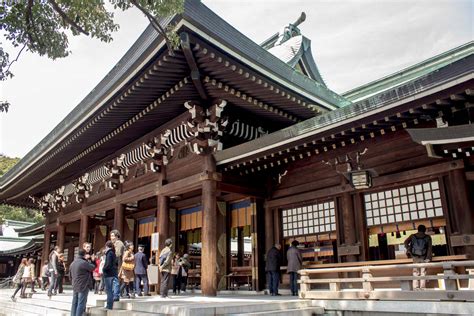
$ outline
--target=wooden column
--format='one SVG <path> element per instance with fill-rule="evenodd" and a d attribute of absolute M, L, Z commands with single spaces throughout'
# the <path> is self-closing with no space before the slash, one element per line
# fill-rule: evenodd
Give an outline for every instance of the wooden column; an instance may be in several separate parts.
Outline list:
<path fill-rule="evenodd" d="M 470 198 L 464 169 L 456 169 L 449 172 L 449 180 L 448 182 L 450 207 L 449 208 L 452 230 L 454 235 L 470 235 L 474 234 L 474 212 Z M 455 248 L 456 254 L 468 254 L 472 259 L 474 256 L 474 246 L 459 246 Z"/>
<path fill-rule="evenodd" d="M 273 209 L 267 206 L 265 206 L 265 212 L 264 216 L 265 226 L 265 253 L 266 253 L 272 248 L 275 243 L 274 236 L 274 220 L 273 216 L 274 214 Z"/>
<path fill-rule="evenodd" d="M 115 207 L 114 212 L 114 216 L 113 229 L 117 229 L 120 233 L 122 237 L 124 233 L 124 217 L 125 205 L 121 204 L 117 204 Z"/>
<path fill-rule="evenodd" d="M 342 194 L 341 200 L 342 216 L 340 223 L 342 221 L 343 245 L 346 246 L 353 246 L 356 242 L 356 230 L 354 214 L 354 210 L 352 200 L 350 193 L 346 192 Z M 356 255 L 345 255 L 344 261 L 349 262 L 353 262 L 357 260 Z"/>
<path fill-rule="evenodd" d="M 78 245 L 80 250 L 81 249 L 84 242 L 87 242 L 88 234 L 89 223 L 89 219 L 88 215 L 84 214 L 81 214 L 80 221 L 80 228 L 79 245 Z"/>
<path fill-rule="evenodd" d="M 65 237 L 66 225 L 67 224 L 61 223 L 60 222 L 56 225 L 58 226 L 57 235 L 57 245 L 60 249 L 60 252 L 64 252 Z"/>
<path fill-rule="evenodd" d="M 237 266 L 243 266 L 244 262 L 244 244 L 243 227 L 237 227 Z"/>
<path fill-rule="evenodd" d="M 362 193 L 358 193 L 354 195 L 354 209 L 356 222 L 357 232 L 357 239 L 360 246 L 360 250 L 359 261 L 365 261 L 369 260 L 369 255 L 368 235 L 367 224 L 365 214 L 365 210 L 363 202 L 363 197 Z"/>
<path fill-rule="evenodd" d="M 202 181 L 202 204 L 203 212 L 202 235 L 202 241 L 201 284 L 202 294 L 208 296 L 216 296 L 217 292 L 217 278 L 216 274 L 217 268 L 217 251 L 216 247 L 217 243 L 217 231 L 216 196 L 217 184 L 215 179 L 207 179 Z M 216 168 L 214 157 L 211 155 L 205 155 L 203 160 L 204 164 L 204 172 L 215 172 Z"/>
<path fill-rule="evenodd" d="M 217 252 L 216 256 L 217 272 L 217 290 L 225 290 L 227 286 L 227 278 L 224 276 L 228 274 L 228 260 L 227 255 L 230 251 L 230 247 L 228 244 L 229 236 L 227 232 L 227 204 L 223 201 L 217 202 L 217 207 L 216 230 L 217 242 L 216 246 Z"/>
<path fill-rule="evenodd" d="M 48 260 L 50 249 L 50 238 L 51 234 L 49 230 L 46 229 L 44 232 L 44 242 L 42 252 L 42 259 L 41 265 L 43 265 L 44 264 L 46 260 Z"/>
<path fill-rule="evenodd" d="M 159 247 L 160 249 L 164 248 L 164 244 L 166 239 L 171 237 L 170 234 L 169 211 L 170 213 L 169 206 L 170 201 L 168 196 L 158 195 L 157 208 L 158 229 L 159 237 Z"/>

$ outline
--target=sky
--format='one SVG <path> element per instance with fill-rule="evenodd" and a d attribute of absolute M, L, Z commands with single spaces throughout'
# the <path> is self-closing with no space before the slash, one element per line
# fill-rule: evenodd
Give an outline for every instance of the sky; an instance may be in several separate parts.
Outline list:
<path fill-rule="evenodd" d="M 303 10 L 306 14 L 306 20 L 299 27 L 303 35 L 312 40 L 312 51 L 320 72 L 329 88 L 336 92 L 341 93 L 392 73 L 473 40 L 474 1 L 468 0 L 316 0 L 243 0 L 202 0 L 209 8 L 252 40 L 259 43 L 279 31 L 287 24 L 295 21 Z M 12 106 L 7 114 L 0 112 L 0 153 L 12 157 L 22 157 L 44 138 L 99 82 L 121 58 L 147 26 L 147 20 L 136 10 L 116 14 L 116 22 L 120 24 L 120 30 L 113 35 L 113 43 L 104 43 L 81 36 L 70 38 L 71 55 L 67 58 L 54 61 L 25 52 L 11 68 L 15 75 L 13 79 L 0 83 L 0 100 L 8 100 Z"/>

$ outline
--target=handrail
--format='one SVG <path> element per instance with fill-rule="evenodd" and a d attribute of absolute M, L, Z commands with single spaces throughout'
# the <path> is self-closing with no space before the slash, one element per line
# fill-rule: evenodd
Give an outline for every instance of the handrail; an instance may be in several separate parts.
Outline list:
<path fill-rule="evenodd" d="M 300 297 L 304 298 L 323 299 L 372 299 L 427 300 L 451 300 L 474 301 L 474 269 L 467 267 L 474 267 L 474 259 L 464 261 L 454 261 L 402 264 L 378 265 L 371 265 L 335 268 L 302 269 L 297 272 L 301 275 L 300 284 Z M 417 269 L 408 275 L 400 275 L 393 271 L 400 270 L 416 269 L 441 268 L 442 273 L 423 275 L 416 274 Z M 421 291 L 413 292 L 414 288 L 419 286 L 419 281 L 425 282 L 436 281 L 439 288 L 435 291 Z M 338 273 L 357 272 L 357 276 L 350 277 L 342 274 L 340 278 Z M 456 267 L 465 267 L 466 273 L 457 273 Z M 316 275 L 327 273 L 337 276 L 329 277 L 320 277 Z M 463 282 L 468 285 L 468 289 L 459 290 Z M 351 283 L 351 291 L 346 291 L 342 288 Z M 374 286 L 378 288 L 384 291 L 375 291 Z M 330 288 L 324 289 L 324 284 Z M 371 274 L 378 271 L 376 275 Z"/>
<path fill-rule="evenodd" d="M 467 261 L 456 261 L 436 262 L 405 264 L 383 265 L 370 265 L 353 267 L 333 268 L 304 269 L 298 271 L 299 274 L 316 274 L 332 272 L 362 272 L 367 269 L 372 271 L 379 270 L 402 269 L 425 268 L 440 268 L 455 267 L 474 266 L 474 260 L 469 260 Z"/>

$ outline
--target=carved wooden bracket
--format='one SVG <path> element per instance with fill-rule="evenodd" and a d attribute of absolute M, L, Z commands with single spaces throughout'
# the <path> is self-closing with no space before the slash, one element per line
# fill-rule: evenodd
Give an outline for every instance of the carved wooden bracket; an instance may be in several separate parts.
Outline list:
<path fill-rule="evenodd" d="M 115 190 L 119 189 L 120 184 L 124 183 L 125 180 L 128 175 L 128 168 L 124 166 L 125 154 L 120 155 L 120 156 L 105 164 L 105 167 L 109 173 L 109 178 L 106 182 L 108 188 Z"/>
<path fill-rule="evenodd" d="M 190 114 L 190 118 L 187 120 L 186 125 L 187 130 L 194 136 L 189 142 L 193 153 L 200 155 L 204 155 L 212 153 L 222 149 L 222 144 L 219 139 L 222 135 L 229 122 L 222 114 L 227 103 L 225 100 L 217 100 L 210 108 L 205 109 L 199 105 L 192 102 L 185 102 L 185 106 L 188 110 Z"/>
<path fill-rule="evenodd" d="M 56 190 L 55 191 L 52 195 L 52 201 L 51 206 L 54 212 L 57 212 L 66 207 L 68 201 L 68 197 L 64 195 L 65 187 L 64 185 Z"/>
<path fill-rule="evenodd" d="M 168 129 L 162 134 L 145 143 L 145 146 L 150 155 L 151 155 L 150 170 L 154 172 L 161 172 L 163 166 L 166 166 L 173 155 L 174 150 L 172 146 L 168 147 L 166 143 L 170 136 L 172 132 Z"/>
<path fill-rule="evenodd" d="M 88 173 L 87 173 L 80 177 L 72 183 L 75 189 L 75 198 L 77 203 L 84 203 L 89 196 L 90 195 L 91 187 L 87 182 L 89 175 Z"/>

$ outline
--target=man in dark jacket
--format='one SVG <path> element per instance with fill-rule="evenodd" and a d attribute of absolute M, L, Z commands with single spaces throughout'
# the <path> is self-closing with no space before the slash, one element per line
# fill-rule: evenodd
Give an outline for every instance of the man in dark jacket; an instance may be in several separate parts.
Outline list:
<path fill-rule="evenodd" d="M 94 270 L 95 266 L 87 261 L 84 257 L 85 255 L 85 251 L 81 249 L 78 253 L 78 255 L 72 263 L 70 267 L 70 277 L 72 282 L 73 290 L 73 298 L 71 310 L 71 316 L 82 316 L 85 312 L 86 307 L 90 281 L 91 273 Z"/>
<path fill-rule="evenodd" d="M 265 269 L 268 275 L 269 289 L 271 296 L 275 296 L 279 295 L 278 292 L 280 272 L 281 260 L 281 252 L 280 254 L 281 244 L 276 244 L 268 251 L 266 259 L 266 265 Z"/>
<path fill-rule="evenodd" d="M 147 273 L 148 262 L 145 254 L 144 253 L 144 248 L 143 244 L 138 246 L 138 251 L 135 255 L 135 265 L 134 269 L 135 277 L 135 290 L 138 296 L 142 296 L 140 285 L 143 280 L 143 285 L 144 295 L 149 296 L 148 278 Z"/>
<path fill-rule="evenodd" d="M 406 250 L 408 256 L 413 258 L 413 263 L 426 263 L 432 260 L 432 240 L 430 236 L 426 234 L 426 226 L 422 225 L 418 225 L 418 232 L 409 236 L 404 243 Z M 413 290 L 425 289 L 426 285 L 426 280 L 413 280 Z M 426 275 L 426 268 L 413 268 L 413 276 L 417 277 Z"/>
<path fill-rule="evenodd" d="M 298 270 L 300 270 L 302 266 L 302 256 L 298 248 L 299 242 L 296 240 L 294 240 L 291 245 L 287 252 L 287 260 L 288 262 L 287 267 L 287 271 L 290 275 L 290 283 L 291 291 L 293 296 L 298 296 L 298 286 L 297 282 L 298 276 Z"/>
<path fill-rule="evenodd" d="M 115 253 L 115 249 L 113 244 L 110 240 L 106 242 L 105 249 L 106 256 L 105 263 L 103 267 L 103 274 L 104 278 L 107 297 L 107 301 L 106 308 L 111 310 L 113 307 L 114 296 L 113 289 L 113 285 L 114 279 L 117 279 L 118 277 L 117 259 Z"/>

